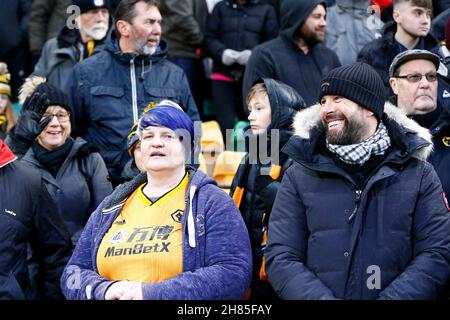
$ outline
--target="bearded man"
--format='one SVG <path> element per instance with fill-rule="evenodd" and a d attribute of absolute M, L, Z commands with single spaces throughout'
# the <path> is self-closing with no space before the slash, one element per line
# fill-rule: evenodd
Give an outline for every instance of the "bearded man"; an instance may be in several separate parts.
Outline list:
<path fill-rule="evenodd" d="M 107 42 L 104 50 L 76 65 L 67 85 L 67 90 L 72 99 L 73 113 L 73 134 L 97 145 L 104 159 L 114 185 L 121 183 L 121 171 L 130 158 L 127 148 L 127 135 L 133 124 L 149 103 L 169 99 L 179 104 L 193 121 L 199 120 L 197 108 L 191 93 L 187 77 L 182 69 L 166 59 L 168 50 L 165 42 L 161 40 L 161 17 L 157 0 L 122 0 L 117 7 L 115 17 L 115 31 Z"/>
<path fill-rule="evenodd" d="M 41 56 L 32 74 L 47 78 L 47 82 L 62 90 L 64 90 L 70 75 L 75 65 L 79 62 L 95 54 L 104 49 L 104 43 L 109 32 L 111 21 L 109 9 L 109 0 L 73 0 L 73 6 L 67 9 L 75 14 L 68 18 L 65 25 L 57 36 L 47 41 L 42 51 Z"/>
<path fill-rule="evenodd" d="M 440 181 L 433 167 L 426 159 L 432 149 L 431 134 L 409 118 L 400 110 L 384 102 L 384 84 L 377 72 L 369 65 L 360 62 L 333 69 L 321 82 L 319 104 L 299 112 L 294 119 L 295 134 L 282 150 L 295 162 L 285 173 L 274 204 L 268 226 L 268 240 L 265 254 L 268 279 L 281 299 L 434 299 L 443 291 L 450 275 L 450 217 Z"/>
<path fill-rule="evenodd" d="M 316 0 L 284 0 L 281 2 L 280 15 L 281 28 L 278 37 L 259 45 L 254 48 L 245 69 L 243 84 L 243 97 L 247 96 L 248 92 L 256 80 L 263 78 L 272 78 L 283 82 L 294 88 L 304 99 L 308 106 L 317 102 L 318 90 L 321 78 L 332 69 L 341 65 L 336 54 L 324 45 L 326 26 L 326 1 Z M 248 109 L 244 103 L 244 112 L 248 113 Z"/>

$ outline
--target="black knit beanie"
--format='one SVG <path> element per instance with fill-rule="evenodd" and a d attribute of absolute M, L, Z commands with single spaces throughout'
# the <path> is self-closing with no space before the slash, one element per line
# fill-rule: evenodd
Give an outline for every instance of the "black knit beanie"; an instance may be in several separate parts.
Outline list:
<path fill-rule="evenodd" d="M 72 3 L 80 8 L 80 14 L 82 14 L 90 10 L 101 8 L 105 8 L 109 10 L 110 6 L 109 5 L 109 0 L 73 0 Z"/>
<path fill-rule="evenodd" d="M 65 93 L 56 87 L 46 82 L 45 82 L 43 83 L 42 83 L 37 87 L 35 91 L 39 93 L 45 93 L 47 96 L 49 100 L 49 105 L 56 105 L 60 106 L 65 109 L 70 113 L 72 113 L 72 110 L 69 98 Z"/>
<path fill-rule="evenodd" d="M 335 95 L 344 97 L 373 112 L 379 122 L 384 111 L 386 91 L 383 81 L 376 71 L 370 65 L 361 62 L 357 62 L 352 64 L 339 67 L 332 70 L 321 80 L 319 102 L 324 95 Z"/>

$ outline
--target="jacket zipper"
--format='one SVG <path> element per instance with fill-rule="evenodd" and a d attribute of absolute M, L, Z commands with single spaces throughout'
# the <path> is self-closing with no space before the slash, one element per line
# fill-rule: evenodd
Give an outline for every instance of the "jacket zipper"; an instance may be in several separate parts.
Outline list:
<path fill-rule="evenodd" d="M 138 117 L 137 98 L 136 80 L 135 71 L 135 67 L 134 58 L 130 60 L 130 76 L 131 80 L 132 98 L 133 120 L 133 123 L 137 121 Z"/>
<path fill-rule="evenodd" d="M 351 222 L 354 218 L 356 215 L 359 205 L 361 197 L 362 191 L 363 190 L 356 190 L 355 193 L 355 198 L 354 203 L 355 201 L 355 206 L 350 216 L 348 217 L 347 222 L 347 223 L 351 223 Z"/>

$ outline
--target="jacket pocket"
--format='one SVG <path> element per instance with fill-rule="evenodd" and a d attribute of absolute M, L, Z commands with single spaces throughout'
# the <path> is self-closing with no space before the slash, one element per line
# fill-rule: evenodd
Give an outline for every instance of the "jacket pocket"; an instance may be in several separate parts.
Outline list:
<path fill-rule="evenodd" d="M 92 100 L 90 112 L 91 118 L 94 121 L 114 119 L 120 119 L 125 117 L 128 104 L 124 98 L 125 93 L 123 88 L 119 87 L 95 86 L 90 89 Z"/>
<path fill-rule="evenodd" d="M 157 100 L 158 102 L 164 99 L 174 100 L 172 101 L 179 103 L 179 102 L 176 98 L 177 96 L 175 90 L 170 88 L 157 88 L 153 87 L 145 86 L 145 90 L 148 95 L 150 95 L 153 100 Z"/>

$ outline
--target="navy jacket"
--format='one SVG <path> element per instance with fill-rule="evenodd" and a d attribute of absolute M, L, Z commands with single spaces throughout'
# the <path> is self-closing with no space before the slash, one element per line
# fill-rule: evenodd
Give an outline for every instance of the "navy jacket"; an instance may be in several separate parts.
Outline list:
<path fill-rule="evenodd" d="M 293 38 L 295 32 L 302 24 L 315 7 L 323 2 L 318 0 L 311 1 L 301 0 L 283 0 L 281 4 L 281 10 L 280 15 L 281 27 L 279 36 L 274 39 L 255 47 L 245 69 L 243 84 L 243 97 L 246 97 L 249 90 L 255 81 L 260 78 L 271 78 L 282 81 L 295 89 L 303 98 L 308 106 L 317 102 L 319 91 L 321 78 L 330 70 L 341 65 L 337 55 L 323 44 L 318 44 L 311 48 L 307 55 L 294 43 Z M 245 113 L 249 112 L 245 109 Z"/>
<path fill-rule="evenodd" d="M 450 215 L 443 199 L 441 184 L 432 166 L 424 160 L 431 151 L 431 137 L 428 131 L 409 119 L 395 107 L 386 106 L 383 120 L 388 130 L 392 143 L 383 161 L 367 180 L 362 189 L 358 190 L 350 175 L 338 166 L 325 151 L 324 133 L 319 124 L 319 105 L 300 112 L 294 120 L 295 133 L 283 150 L 297 162 L 287 170 L 276 198 L 269 223 L 268 244 L 265 254 L 269 280 L 282 299 L 435 299 L 448 281 L 450 274 Z"/>
<path fill-rule="evenodd" d="M 396 54 L 400 53 L 395 51 L 395 40 L 396 26 L 395 22 L 389 22 L 384 27 L 382 37 L 366 44 L 361 50 L 358 55 L 358 61 L 364 62 L 370 65 L 378 72 L 385 84 L 387 97 L 391 96 L 392 92 L 389 83 L 389 68 Z M 430 33 L 427 36 L 423 38 L 424 44 L 426 50 L 431 50 L 439 44 Z"/>
<path fill-rule="evenodd" d="M 95 143 L 99 148 L 113 181 L 120 180 L 122 169 L 130 158 L 127 151 L 127 136 L 131 127 L 149 103 L 169 99 L 179 103 L 193 121 L 199 120 L 198 111 L 192 96 L 186 76 L 182 69 L 166 59 L 167 51 L 166 43 L 161 41 L 159 50 L 152 56 L 138 56 L 134 54 L 121 52 L 113 33 L 104 50 L 75 65 L 74 70 L 68 81 L 68 89 L 72 99 L 73 115 L 74 124 L 73 129 L 73 135 L 83 137 L 86 141 Z"/>
<path fill-rule="evenodd" d="M 201 172 L 190 171 L 188 188 L 186 196 L 186 207 L 181 220 L 183 235 L 183 272 L 175 277 L 156 283 L 144 283 L 142 287 L 144 300 L 184 300 L 241 299 L 250 284 L 252 262 L 248 235 L 238 210 L 227 194 L 218 188 L 214 181 Z M 111 281 L 99 275 L 96 262 L 99 245 L 105 234 L 120 212 L 125 201 L 136 188 L 147 181 L 147 173 L 142 173 L 129 182 L 123 184 L 101 203 L 88 222 L 61 279 L 61 285 L 64 295 L 71 300 L 102 299 Z M 71 285 L 74 275 L 78 276 L 79 286 Z"/>
<path fill-rule="evenodd" d="M 40 265 L 39 270 L 38 282 L 43 297 L 47 299 L 63 299 L 59 284 L 59 279 L 70 255 L 71 245 L 69 235 L 41 178 L 38 171 L 30 168 L 17 160 L 5 164 L 0 161 L 0 296 L 0 300 L 9 299 L 17 300 L 28 299 L 32 298 L 34 293 L 30 281 L 27 264 L 27 249 L 30 244 L 36 262 Z M 0 159 L 4 148 L 3 143 L 0 139 Z"/>

